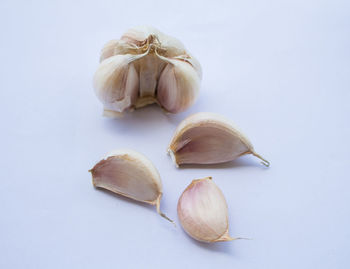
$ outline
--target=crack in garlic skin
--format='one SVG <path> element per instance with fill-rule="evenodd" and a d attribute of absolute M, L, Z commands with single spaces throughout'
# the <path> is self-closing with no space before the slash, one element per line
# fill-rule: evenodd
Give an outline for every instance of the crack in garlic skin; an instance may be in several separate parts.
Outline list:
<path fill-rule="evenodd" d="M 166 111 L 172 113 L 178 113 L 183 111 L 190 107 L 195 101 L 198 95 L 202 73 L 199 62 L 192 56 L 188 53 L 181 42 L 175 38 L 165 35 L 155 28 L 149 27 L 139 27 L 128 30 L 119 40 L 113 40 L 106 43 L 101 52 L 100 65 L 95 73 L 94 82 L 95 91 L 97 96 L 104 105 L 104 110 L 122 113 L 127 110 L 132 110 L 149 104 L 156 103 L 162 107 Z M 128 67 L 132 65 L 131 71 L 134 76 L 128 81 L 132 86 L 128 87 L 125 83 L 129 74 Z M 108 115 L 114 115 L 109 112 Z M 132 72 L 134 67 L 135 72 Z"/>
<path fill-rule="evenodd" d="M 192 182 L 184 191 L 179 199 L 177 209 L 179 219 L 184 230 L 192 237 L 197 240 L 205 242 L 210 242 L 229 241 L 233 240 L 228 233 L 228 211 L 226 201 L 221 191 L 212 180 L 210 176 L 202 179 L 194 180 Z"/>

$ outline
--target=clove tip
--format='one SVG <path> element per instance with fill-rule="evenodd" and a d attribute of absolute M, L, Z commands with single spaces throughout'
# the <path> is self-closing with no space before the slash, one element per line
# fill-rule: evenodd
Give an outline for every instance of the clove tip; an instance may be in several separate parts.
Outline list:
<path fill-rule="evenodd" d="M 179 168 L 179 164 L 177 162 L 176 157 L 173 151 L 169 148 L 167 151 L 176 167 L 177 168 Z"/>
<path fill-rule="evenodd" d="M 269 167 L 270 166 L 270 162 L 268 161 L 260 155 L 258 154 L 254 151 L 253 150 L 252 155 L 260 159 L 262 164 L 266 167 Z"/>

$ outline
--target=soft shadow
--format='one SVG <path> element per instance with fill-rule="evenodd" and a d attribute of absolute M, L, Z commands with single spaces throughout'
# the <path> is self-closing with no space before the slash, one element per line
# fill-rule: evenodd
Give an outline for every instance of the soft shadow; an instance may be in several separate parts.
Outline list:
<path fill-rule="evenodd" d="M 168 113 L 156 104 L 151 104 L 141 108 L 135 110 L 131 112 L 126 112 L 120 117 L 115 118 L 111 117 L 104 117 L 104 125 L 110 130 L 114 132 L 135 131 L 139 131 L 149 129 L 154 129 L 161 124 L 167 122 L 174 126 L 174 131 L 180 122 L 190 115 L 198 112 L 199 104 L 197 103 L 185 111 L 177 114 Z"/>
<path fill-rule="evenodd" d="M 166 122 L 167 120 L 165 113 L 157 105 L 153 104 L 131 112 L 125 112 L 122 117 L 117 118 L 103 117 L 104 124 L 106 128 L 114 132 L 122 133 L 123 132 L 137 131 L 151 129 L 155 129 L 162 122 Z"/>
<path fill-rule="evenodd" d="M 123 196 L 102 188 L 94 187 L 95 190 L 102 192 L 107 195 L 114 198 L 118 199 L 121 201 L 128 203 L 133 203 L 146 209 L 152 211 L 152 213 L 156 215 L 162 222 L 164 227 L 170 230 L 176 230 L 177 226 L 177 224 L 176 223 L 172 223 L 161 216 L 157 213 L 156 206 L 142 202 Z M 174 220 L 174 219 L 167 215 L 170 219 Z"/>
<path fill-rule="evenodd" d="M 96 191 L 102 192 L 107 195 L 111 197 L 115 198 L 127 203 L 133 203 L 137 205 L 145 208 L 148 210 L 153 211 L 158 215 L 156 211 L 156 210 L 155 206 L 145 203 L 131 199 L 132 198 L 125 197 L 121 195 L 114 193 L 108 190 L 102 188 L 94 187 Z"/>
<path fill-rule="evenodd" d="M 167 113 L 165 113 L 168 122 L 177 127 L 181 121 L 182 121 L 189 116 L 199 112 L 203 112 L 203 108 L 202 110 L 201 107 L 211 107 L 207 105 L 209 104 L 203 104 L 203 100 L 205 99 L 200 97 L 195 103 L 194 105 L 184 111 L 177 114 Z"/>
<path fill-rule="evenodd" d="M 177 127 L 181 121 L 185 119 L 188 115 L 188 113 L 181 113 L 177 114 L 165 113 L 166 118 L 169 123 L 175 127 Z"/>
<path fill-rule="evenodd" d="M 233 255 L 234 253 L 234 248 L 233 244 L 236 242 L 234 241 L 221 242 L 209 243 L 201 242 L 196 240 L 191 237 L 182 229 L 181 230 L 181 231 L 186 238 L 187 240 L 201 248 L 205 249 L 209 251 L 224 253 L 229 255 Z"/>
<path fill-rule="evenodd" d="M 235 168 L 254 167 L 265 170 L 263 169 L 269 169 L 253 156 L 243 156 L 233 161 L 223 163 L 215 164 L 184 164 L 180 165 L 179 169 L 185 169 L 183 170 L 190 169 L 198 168 L 203 169 L 226 169 Z"/>

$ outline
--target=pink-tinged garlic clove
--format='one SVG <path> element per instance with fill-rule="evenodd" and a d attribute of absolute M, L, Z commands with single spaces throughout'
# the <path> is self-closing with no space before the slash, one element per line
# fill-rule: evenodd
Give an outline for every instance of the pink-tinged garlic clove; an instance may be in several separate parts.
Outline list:
<path fill-rule="evenodd" d="M 169 62 L 161 74 L 159 80 L 157 90 L 157 99 L 159 104 L 167 111 L 171 113 L 178 113 L 183 111 L 190 107 L 196 100 L 198 95 L 200 83 L 200 78 L 198 74 L 191 64 L 185 61 L 179 60 L 169 60 Z"/>
<path fill-rule="evenodd" d="M 135 56 L 129 55 L 117 55 L 105 59 L 100 65 L 94 76 L 94 84 L 95 92 L 100 101 L 103 103 L 105 111 L 111 111 L 120 112 L 120 113 L 129 108 L 135 103 L 138 95 L 139 77 L 134 65 L 132 62 Z"/>
<path fill-rule="evenodd" d="M 218 114 L 201 112 L 190 116 L 181 122 L 177 128 L 168 148 L 168 152 L 177 166 L 184 164 L 210 164 L 221 163 L 231 161 L 243 155 L 251 154 L 261 159 L 264 165 L 269 166 L 269 162 L 256 153 L 251 143 L 230 121 Z"/>
<path fill-rule="evenodd" d="M 132 150 L 115 150 L 110 153 L 93 167 L 90 171 L 92 175 L 93 185 L 98 188 L 103 188 L 123 196 L 142 202 L 156 206 L 157 212 L 163 217 L 172 222 L 167 216 L 160 211 L 160 202 L 162 195 L 162 185 L 160 176 L 157 170 L 151 162 L 144 155 Z"/>
<path fill-rule="evenodd" d="M 196 240 L 204 242 L 211 242 L 230 241 L 239 238 L 233 238 L 229 235 L 228 230 L 229 226 L 228 221 L 228 210 L 226 201 L 221 191 L 212 180 L 211 176 L 201 179 L 193 180 L 191 184 L 186 188 L 179 199 L 177 207 L 177 211 L 180 222 L 185 231 Z"/>

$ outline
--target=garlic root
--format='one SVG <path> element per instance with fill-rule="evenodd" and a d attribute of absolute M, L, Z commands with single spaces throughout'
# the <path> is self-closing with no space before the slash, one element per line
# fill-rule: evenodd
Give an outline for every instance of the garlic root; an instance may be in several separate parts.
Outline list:
<path fill-rule="evenodd" d="M 270 165 L 270 162 L 265 159 L 260 155 L 253 151 L 252 150 L 251 154 L 256 157 L 260 159 L 262 164 L 266 166 L 267 167 L 271 166 Z"/>

